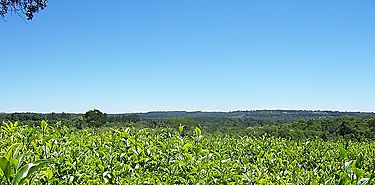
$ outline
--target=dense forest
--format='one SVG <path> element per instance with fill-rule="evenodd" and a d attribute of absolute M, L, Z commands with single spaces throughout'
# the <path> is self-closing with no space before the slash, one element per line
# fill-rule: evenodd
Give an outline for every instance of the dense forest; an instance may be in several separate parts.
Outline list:
<path fill-rule="evenodd" d="M 183 117 L 200 118 L 241 118 L 264 119 L 280 121 L 289 121 L 303 119 L 310 119 L 333 118 L 343 116 L 348 116 L 365 117 L 369 116 L 374 115 L 374 113 L 366 112 L 350 112 L 328 111 L 318 111 L 296 110 L 254 110 L 252 111 L 242 111 L 220 112 L 204 112 L 198 111 L 194 112 L 178 111 L 164 111 L 143 113 L 139 113 L 141 118 L 179 118 Z"/>
<path fill-rule="evenodd" d="M 59 124 L 68 127 L 74 127 L 80 129 L 87 127 L 132 127 L 137 129 L 148 128 L 158 129 L 167 128 L 178 129 L 180 125 L 184 125 L 186 134 L 197 127 L 201 128 L 207 134 L 231 134 L 260 136 L 266 134 L 278 137 L 294 139 L 319 138 L 326 140 L 338 139 L 341 138 L 361 141 L 375 139 L 375 118 L 374 113 L 352 112 L 322 111 L 270 110 L 246 111 L 224 112 L 185 112 L 181 111 L 163 112 L 154 112 L 134 114 L 107 114 L 103 113 L 98 110 L 92 110 L 82 114 L 58 113 L 43 114 L 33 113 L 12 113 L 8 114 L 4 113 L 0 114 L 0 122 L 13 122 L 17 121 L 22 125 L 33 125 L 37 126 L 42 120 L 46 120 L 52 124 Z"/>
<path fill-rule="evenodd" d="M 192 118 L 242 118 L 259 119 L 277 121 L 291 121 L 303 119 L 311 119 L 334 118 L 345 116 L 353 116 L 357 117 L 362 118 L 370 116 L 375 116 L 374 112 L 351 112 L 329 111 L 320 111 L 298 110 L 253 110 L 251 111 L 242 111 L 220 112 L 207 112 L 197 111 L 193 112 L 181 111 L 159 111 L 143 113 L 139 113 L 131 114 L 133 113 L 115 114 L 107 114 L 109 121 L 123 121 L 124 118 L 126 122 L 127 121 L 129 114 L 131 118 L 132 116 L 137 115 L 143 119 L 171 118 L 183 118 L 187 117 Z M 84 114 L 70 113 L 50 113 L 46 114 L 36 113 L 0 113 L 0 120 L 40 120 L 44 119 L 51 120 L 56 120 L 71 119 Z"/>

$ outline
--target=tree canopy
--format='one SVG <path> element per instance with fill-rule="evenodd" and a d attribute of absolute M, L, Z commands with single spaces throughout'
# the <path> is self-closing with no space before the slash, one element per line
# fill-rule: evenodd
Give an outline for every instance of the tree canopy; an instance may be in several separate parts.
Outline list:
<path fill-rule="evenodd" d="M 107 115 L 98 110 L 94 109 L 95 110 L 90 110 L 85 113 L 84 117 L 86 121 L 90 126 L 95 127 L 99 127 L 103 125 L 107 120 Z"/>
<path fill-rule="evenodd" d="M 47 7 L 48 1 L 49 0 L 0 0 L 0 17 L 4 18 L 6 14 L 10 13 L 14 13 L 19 15 L 22 16 L 26 16 L 27 20 L 32 20 L 34 16 L 34 14 Z"/>

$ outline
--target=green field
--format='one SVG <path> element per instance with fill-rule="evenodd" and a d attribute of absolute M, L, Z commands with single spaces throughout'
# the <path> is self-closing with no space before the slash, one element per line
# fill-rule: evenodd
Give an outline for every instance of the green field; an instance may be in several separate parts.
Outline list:
<path fill-rule="evenodd" d="M 110 129 L 78 129 L 56 126 L 52 127 L 43 121 L 41 126 L 33 127 L 10 124 L 2 125 L 0 133 L 1 163 L 1 184 L 128 184 L 374 184 L 375 160 L 375 142 L 355 142 L 343 140 L 333 141 L 323 141 L 319 139 L 301 140 L 291 140 L 271 137 L 266 135 L 259 137 L 229 135 L 225 136 L 202 134 L 199 128 L 187 134 L 182 134 L 183 126 L 177 131 L 165 129 L 156 130 L 148 129 L 139 130 L 128 128 Z"/>

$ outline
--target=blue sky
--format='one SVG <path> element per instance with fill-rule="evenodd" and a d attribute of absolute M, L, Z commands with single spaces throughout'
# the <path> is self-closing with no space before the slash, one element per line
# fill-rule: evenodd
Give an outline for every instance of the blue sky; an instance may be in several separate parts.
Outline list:
<path fill-rule="evenodd" d="M 98 108 L 107 113 L 140 112 L 158 110 L 193 110 L 216 111 L 270 109 L 337 110 L 346 111 L 375 111 L 375 0 L 369 0 L 281 0 L 165 0 L 161 1 L 139 0 L 115 1 L 108 2 L 96 1 L 51 0 L 48 8 L 36 15 L 33 21 L 29 22 L 14 15 L 8 15 L 5 22 L 0 22 L 0 84 L 0 112 L 28 111 L 43 112 L 84 112 L 89 109 Z"/>

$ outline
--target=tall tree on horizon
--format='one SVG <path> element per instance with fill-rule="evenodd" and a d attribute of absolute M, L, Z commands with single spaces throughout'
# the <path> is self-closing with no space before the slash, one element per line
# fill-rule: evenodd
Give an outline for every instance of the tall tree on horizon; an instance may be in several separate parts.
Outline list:
<path fill-rule="evenodd" d="M 100 111 L 96 109 L 92 110 L 90 110 L 85 113 L 84 117 L 86 121 L 89 126 L 96 127 L 96 128 L 101 126 L 105 123 L 107 122 L 107 114 L 103 113 Z"/>

